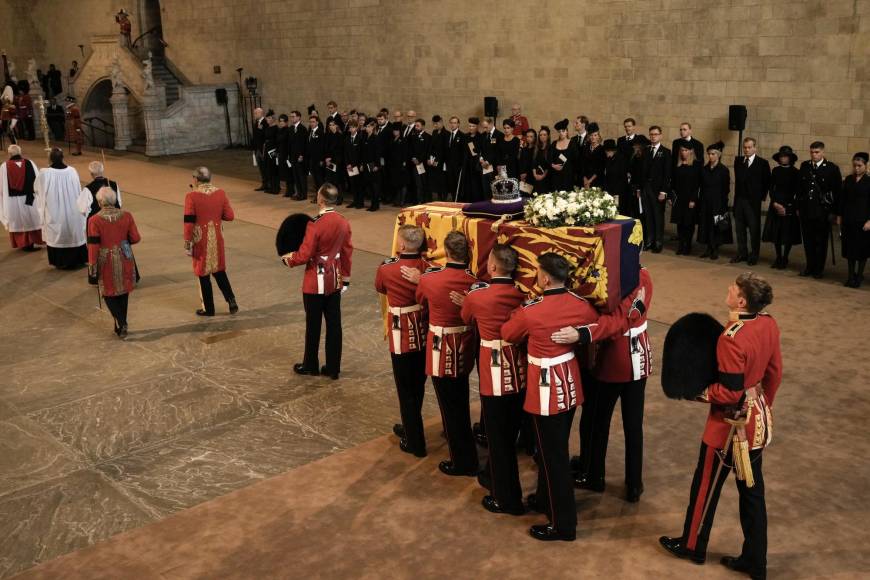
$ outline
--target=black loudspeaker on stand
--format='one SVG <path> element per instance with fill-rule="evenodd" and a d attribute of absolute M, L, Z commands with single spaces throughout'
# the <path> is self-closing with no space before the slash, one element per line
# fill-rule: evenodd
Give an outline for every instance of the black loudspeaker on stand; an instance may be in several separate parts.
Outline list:
<path fill-rule="evenodd" d="M 739 156 L 743 155 L 742 150 L 743 132 L 745 128 L 747 116 L 747 108 L 743 105 L 729 105 L 729 113 L 728 128 L 732 131 L 739 131 L 739 138 L 737 148 L 737 155 Z"/>
<path fill-rule="evenodd" d="M 499 109 L 498 100 L 496 97 L 490 96 L 486 96 L 484 99 L 484 113 L 486 117 L 491 117 L 495 120 L 498 114 Z"/>

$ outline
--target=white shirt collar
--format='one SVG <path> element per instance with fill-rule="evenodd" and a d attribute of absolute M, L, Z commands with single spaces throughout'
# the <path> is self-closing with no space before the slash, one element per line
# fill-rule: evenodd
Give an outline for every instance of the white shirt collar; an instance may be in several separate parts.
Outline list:
<path fill-rule="evenodd" d="M 748 159 L 748 164 L 750 165 L 753 163 L 756 156 L 756 154 L 752 154 Z"/>

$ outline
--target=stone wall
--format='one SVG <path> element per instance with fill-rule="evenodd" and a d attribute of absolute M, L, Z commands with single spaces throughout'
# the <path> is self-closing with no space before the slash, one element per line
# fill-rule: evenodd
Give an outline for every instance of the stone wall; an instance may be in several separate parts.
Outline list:
<path fill-rule="evenodd" d="M 382 106 L 416 109 L 422 116 L 481 113 L 483 95 L 498 96 L 504 112 L 518 100 L 535 126 L 583 113 L 598 121 L 607 137 L 618 135 L 622 118 L 633 115 L 641 125 L 662 124 L 668 139 L 675 138 L 679 121 L 690 120 L 704 143 L 720 138 L 736 151 L 737 135 L 727 131 L 727 105 L 737 102 L 749 107 L 748 134 L 758 137 L 762 154 L 769 156 L 781 143 L 791 144 L 805 159 L 808 143 L 818 138 L 826 141 L 831 158 L 843 164 L 852 151 L 870 149 L 870 0 L 723 0 L 715 4 L 700 0 L 544 0 L 515 4 L 496 0 L 425 2 L 418 0 L 162 0 L 163 24 L 168 56 L 193 83 L 235 82 L 237 66 L 259 79 L 265 104 L 282 112 L 316 103 L 321 110 L 332 97 L 344 108 L 359 107 L 370 112 Z M 44 40 L 44 57 L 68 63 L 82 37 L 116 30 L 111 16 L 123 2 L 76 1 L 74 11 L 68 1 L 38 0 L 33 25 Z M 142 0 L 128 0 L 127 7 L 135 15 Z M 77 12 L 68 19 L 45 17 L 58 12 Z"/>

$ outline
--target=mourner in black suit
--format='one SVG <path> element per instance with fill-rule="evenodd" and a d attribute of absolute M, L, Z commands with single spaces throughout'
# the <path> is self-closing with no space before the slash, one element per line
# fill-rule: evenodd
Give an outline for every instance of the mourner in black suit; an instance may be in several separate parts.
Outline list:
<path fill-rule="evenodd" d="M 628 167 L 626 159 L 619 150 L 617 143 L 612 139 L 606 139 L 603 144 L 603 150 L 605 154 L 603 172 L 596 181 L 595 185 L 601 187 L 618 200 L 618 212 L 623 216 L 637 217 L 637 203 L 633 193 L 629 192 L 628 173 Z"/>
<path fill-rule="evenodd" d="M 840 170 L 837 165 L 825 159 L 824 154 L 825 148 L 824 143 L 817 141 L 810 145 L 810 159 L 802 163 L 800 169 L 800 182 L 798 198 L 798 210 L 802 231 L 806 257 L 806 268 L 800 272 L 801 276 L 823 277 L 828 245 L 831 233 L 831 218 L 836 210 L 842 183 Z"/>
<path fill-rule="evenodd" d="M 501 162 L 502 157 L 500 143 L 504 139 L 504 134 L 494 126 L 494 120 L 490 117 L 485 117 L 481 124 L 481 130 L 479 134 L 479 143 L 481 178 L 481 189 L 483 198 L 488 198 L 490 195 L 490 185 L 497 174 L 496 169 Z"/>
<path fill-rule="evenodd" d="M 641 201 L 641 212 L 644 234 L 644 248 L 649 249 L 654 253 L 660 253 L 663 247 L 664 227 L 664 216 L 667 197 L 671 189 L 671 171 L 672 167 L 671 152 L 661 144 L 662 131 L 660 126 L 655 125 L 650 127 L 649 134 L 650 143 L 644 156 Z"/>
<path fill-rule="evenodd" d="M 459 118 L 454 116 L 449 119 L 448 124 L 449 131 L 445 137 L 446 141 L 445 156 L 444 160 L 446 165 L 447 181 L 447 187 L 446 194 L 448 200 L 453 200 L 463 196 L 462 185 L 462 175 L 464 168 L 466 153 L 468 149 L 467 145 L 468 139 L 466 135 L 459 130 L 460 122 Z"/>
<path fill-rule="evenodd" d="M 640 135 L 635 132 L 636 122 L 634 118 L 629 117 L 624 120 L 623 124 L 625 135 L 618 138 L 616 142 L 617 147 L 625 160 L 631 159 L 634 153 L 633 149 L 637 139 L 641 137 L 644 142 L 647 139 L 642 135 Z"/>
<path fill-rule="evenodd" d="M 693 137 L 691 124 L 687 122 L 682 122 L 679 127 L 680 137 L 673 141 L 671 150 L 673 154 L 674 167 L 679 161 L 678 157 L 679 149 L 683 141 L 690 146 L 694 153 L 696 160 L 703 162 L 705 151 L 703 144 Z"/>
<path fill-rule="evenodd" d="M 371 201 L 367 211 L 376 211 L 379 209 L 381 184 L 383 169 L 380 163 L 381 149 L 379 139 L 376 132 L 377 128 L 377 123 L 375 119 L 368 119 L 365 129 L 365 139 L 362 146 L 362 156 L 364 199 L 366 192 L 369 196 Z"/>
<path fill-rule="evenodd" d="M 252 148 L 254 155 L 254 159 L 257 165 L 261 178 L 261 186 L 254 191 L 263 191 L 267 189 L 267 185 L 266 166 L 264 160 L 264 152 L 265 132 L 267 127 L 267 123 L 264 112 L 262 108 L 256 108 L 253 113 L 254 117 L 252 131 Z"/>
<path fill-rule="evenodd" d="M 845 178 L 837 210 L 837 221 L 841 228 L 842 255 L 848 260 L 848 278 L 843 284 L 848 287 L 858 288 L 862 285 L 866 263 L 870 255 L 870 176 L 867 172 L 870 155 L 866 152 L 858 152 L 852 158 L 853 173 Z"/>
<path fill-rule="evenodd" d="M 352 199 L 347 207 L 362 209 L 364 208 L 364 190 L 362 182 L 362 153 L 364 137 L 359 131 L 357 121 L 349 120 L 347 126 L 347 133 L 344 140 L 343 163 L 346 171 L 348 186 L 348 192 Z"/>
<path fill-rule="evenodd" d="M 388 182 L 389 174 L 389 169 L 386 162 L 387 154 L 392 138 L 392 126 L 388 121 L 388 111 L 381 110 L 376 117 L 376 123 L 375 134 L 378 150 L 378 161 L 381 168 L 376 179 L 378 185 L 379 197 L 379 201 L 388 202 L 392 201 L 392 188 Z"/>
<path fill-rule="evenodd" d="M 590 134 L 593 132 L 588 118 L 584 115 L 580 115 L 575 118 L 574 123 L 575 135 L 571 138 L 569 148 L 571 152 L 570 158 L 574 160 L 571 168 L 572 184 L 579 187 L 583 187 L 583 180 L 584 174 L 582 165 L 583 157 L 582 151 L 587 146 Z M 596 131 L 598 126 L 594 123 Z"/>
<path fill-rule="evenodd" d="M 425 119 L 419 118 L 414 121 L 414 132 L 410 135 L 408 145 L 410 161 L 410 172 L 415 183 L 416 203 L 424 203 L 430 201 L 428 185 L 429 169 L 426 163 L 430 156 L 430 152 L 432 147 L 432 136 L 425 131 Z"/>
<path fill-rule="evenodd" d="M 290 115 L 290 125 L 289 129 L 290 137 L 290 159 L 292 178 L 292 186 L 288 186 L 288 193 L 292 193 L 294 200 L 304 200 L 307 196 L 307 182 L 308 170 L 305 158 L 308 136 L 308 130 L 302 122 L 302 114 L 297 110 L 293 110 Z"/>
<path fill-rule="evenodd" d="M 327 119 L 327 129 L 325 135 L 324 151 L 323 155 L 324 159 L 324 174 L 326 182 L 331 183 L 339 188 L 338 204 L 343 203 L 344 194 L 343 185 L 345 182 L 346 173 L 344 163 L 344 145 L 345 137 L 338 122 L 333 118 Z"/>
<path fill-rule="evenodd" d="M 307 144 L 305 156 L 309 172 L 313 178 L 315 193 L 324 182 L 324 175 L 323 158 L 325 146 L 325 137 L 319 119 L 315 114 L 309 117 L 309 129 L 307 137 Z M 315 198 L 311 200 L 314 204 L 316 201 L 316 192 Z"/>
<path fill-rule="evenodd" d="M 265 192 L 271 194 L 278 194 L 280 190 L 279 157 L 278 146 L 278 129 L 276 117 L 273 111 L 269 110 L 266 114 L 266 127 L 264 131 L 264 141 L 263 148 L 264 152 L 263 161 L 264 159 Z"/>
<path fill-rule="evenodd" d="M 337 126 L 339 131 L 344 132 L 345 124 L 338 109 L 337 103 L 331 100 L 327 104 L 327 116 L 325 121 L 328 126 L 329 121 L 334 120 Z"/>
<path fill-rule="evenodd" d="M 275 189 L 280 192 L 282 181 L 288 185 L 283 197 L 291 197 L 293 188 L 292 170 L 290 156 L 290 129 L 288 125 L 289 118 L 285 113 L 278 116 L 277 133 L 277 148 L 278 152 L 277 161 L 277 179 Z"/>
<path fill-rule="evenodd" d="M 431 136 L 431 145 L 426 164 L 428 194 L 429 199 L 440 200 L 447 199 L 447 179 L 445 161 L 448 131 L 443 126 L 441 115 L 434 115 L 432 118 L 433 128 Z"/>
<path fill-rule="evenodd" d="M 748 137 L 743 140 L 743 155 L 735 158 L 735 188 L 733 210 L 738 248 L 737 255 L 729 262 L 734 263 L 745 261 L 750 267 L 758 262 L 761 228 L 761 204 L 767 198 L 770 182 L 770 167 L 768 161 L 757 155 L 755 138 Z M 750 237 L 747 242 L 747 229 Z"/>

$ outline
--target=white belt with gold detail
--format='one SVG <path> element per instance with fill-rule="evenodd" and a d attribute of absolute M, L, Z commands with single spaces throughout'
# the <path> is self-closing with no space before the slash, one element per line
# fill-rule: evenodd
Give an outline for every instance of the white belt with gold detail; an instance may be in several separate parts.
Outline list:
<path fill-rule="evenodd" d="M 633 380 L 639 380 L 641 377 L 641 358 L 642 350 L 637 337 L 647 331 L 647 321 L 644 321 L 641 325 L 629 329 L 624 335 L 625 336 L 629 337 L 630 355 L 632 366 L 632 374 Z"/>
<path fill-rule="evenodd" d="M 461 326 L 445 327 L 429 324 L 429 331 L 433 333 L 432 348 L 432 365 L 433 373 L 439 373 L 435 376 L 440 376 L 441 343 L 444 335 L 455 334 L 460 334 L 468 331 L 470 327 L 465 325 Z"/>
<path fill-rule="evenodd" d="M 324 294 L 325 290 L 325 282 L 324 284 L 325 272 L 324 263 L 316 263 L 317 280 L 318 290 L 318 294 Z M 325 256 L 319 256 L 321 260 L 325 261 L 329 259 L 329 255 Z M 335 254 L 335 260 L 338 260 L 340 257 L 340 253 Z"/>
<path fill-rule="evenodd" d="M 421 304 L 415 304 L 415 305 L 403 307 L 388 307 L 388 311 L 391 315 L 392 320 L 391 329 L 392 340 L 393 340 L 394 353 L 399 354 L 403 354 L 401 336 L 401 315 L 423 310 Z"/>
<path fill-rule="evenodd" d="M 551 386 L 550 379 L 551 374 L 557 387 L 561 385 L 561 381 L 557 375 L 550 373 L 550 368 L 569 361 L 575 358 L 575 352 L 571 351 L 555 357 L 549 358 L 539 358 L 528 355 L 528 362 L 537 366 L 541 369 L 539 380 L 540 414 L 543 416 L 549 416 L 549 407 Z"/>
<path fill-rule="evenodd" d="M 502 349 L 513 344 L 500 339 L 490 340 L 481 339 L 480 346 L 491 349 L 490 354 L 490 367 L 491 381 L 494 395 L 498 396 L 502 395 L 502 389 L 503 375 L 502 370 L 503 360 Z"/>

